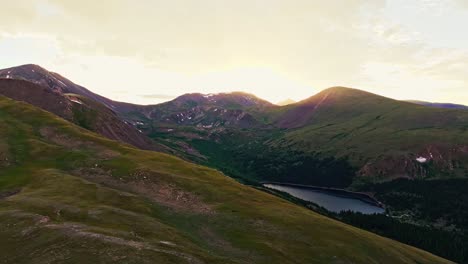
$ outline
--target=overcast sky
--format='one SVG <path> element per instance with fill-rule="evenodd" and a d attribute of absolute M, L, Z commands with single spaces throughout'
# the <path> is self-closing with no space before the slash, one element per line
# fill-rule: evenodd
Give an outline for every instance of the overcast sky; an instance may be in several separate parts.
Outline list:
<path fill-rule="evenodd" d="M 0 67 L 4 68 L 28 63 L 38 64 L 52 71 L 60 73 L 75 82 L 112 99 L 138 103 L 158 103 L 188 92 L 206 92 L 247 91 L 274 102 L 289 98 L 297 100 L 306 98 L 325 88 L 333 86 L 347 86 L 361 89 L 398 99 L 416 99 L 441 102 L 468 103 L 468 0 L 228 0 L 72 0 L 17 0 L 3 2 L 0 11 Z"/>

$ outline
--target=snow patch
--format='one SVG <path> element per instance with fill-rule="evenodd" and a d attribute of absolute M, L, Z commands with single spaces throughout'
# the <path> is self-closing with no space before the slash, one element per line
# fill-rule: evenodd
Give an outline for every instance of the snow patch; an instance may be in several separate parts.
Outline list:
<path fill-rule="evenodd" d="M 76 99 L 70 99 L 70 101 L 81 105 L 84 104 L 82 102 Z"/>
<path fill-rule="evenodd" d="M 427 158 L 421 156 L 421 157 L 416 158 L 416 161 L 420 163 L 426 163 L 427 162 Z"/>
<path fill-rule="evenodd" d="M 165 245 L 171 246 L 175 246 L 177 245 L 169 241 L 161 241 L 158 243 Z"/>
<path fill-rule="evenodd" d="M 56 79 L 59 83 L 66 87 L 67 87 L 67 85 L 58 79 Z"/>

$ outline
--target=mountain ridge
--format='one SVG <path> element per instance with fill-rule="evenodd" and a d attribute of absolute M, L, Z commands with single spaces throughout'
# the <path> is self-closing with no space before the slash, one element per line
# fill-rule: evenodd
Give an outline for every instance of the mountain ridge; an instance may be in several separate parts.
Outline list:
<path fill-rule="evenodd" d="M 430 102 L 415 100 L 404 100 L 407 102 L 413 103 L 415 104 L 422 105 L 430 107 L 440 108 L 457 109 L 468 109 L 468 106 L 459 104 L 447 103 L 442 103 Z"/>
<path fill-rule="evenodd" d="M 111 111 L 116 111 L 122 121 L 130 124 L 158 143 L 167 146 L 163 151 L 190 159 L 209 158 L 199 153 L 198 149 L 192 146 L 192 140 L 197 139 L 218 142 L 233 130 L 242 129 L 252 130 L 246 134 L 259 134 L 252 129 L 257 129 L 268 138 L 256 139 L 268 141 L 267 145 L 289 148 L 294 145 L 293 149 L 306 153 L 319 152 L 326 156 L 348 159 L 351 165 L 358 167 L 358 175 L 386 174 L 390 177 L 407 177 L 411 178 L 423 176 L 429 173 L 413 160 L 415 155 L 425 155 L 426 160 L 432 161 L 428 149 L 436 149 L 444 158 L 432 164 L 438 169 L 449 170 L 454 162 L 451 157 L 463 157 L 463 144 L 454 145 L 447 143 L 432 134 L 423 136 L 433 138 L 429 145 L 415 138 L 412 143 L 399 142 L 388 137 L 388 132 L 384 132 L 384 127 L 390 131 L 406 131 L 407 137 L 400 137 L 405 140 L 409 140 L 409 134 L 416 129 L 435 127 L 439 129 L 449 129 L 456 133 L 461 133 L 462 125 L 467 115 L 459 110 L 441 109 L 433 108 L 396 100 L 353 88 L 339 86 L 328 88 L 302 101 L 286 106 L 277 106 L 248 93 L 240 92 L 212 94 L 192 93 L 183 95 L 162 104 L 144 106 L 125 103 L 120 103 Z M 368 141 L 357 132 L 373 134 L 377 131 L 395 145 L 390 152 L 408 153 L 397 158 L 392 153 L 378 161 L 372 155 L 380 156 Z M 351 147 L 359 149 L 354 152 L 344 151 L 337 144 L 352 139 L 356 143 Z M 267 137 L 269 133 L 273 135 L 283 134 L 279 139 Z M 33 70 L 26 65 L 26 69 L 16 71 L 29 73 Z M 10 72 L 12 68 L 0 71 L 0 75 Z M 463 164 L 455 163 L 462 167 L 458 175 L 463 174 Z M 403 168 L 398 163 L 412 165 Z M 369 154 L 361 153 L 365 148 Z M 191 157 L 188 153 L 194 153 L 196 157 Z M 380 126 L 372 128 L 371 123 Z M 368 133 L 369 128 L 376 130 Z M 449 149 L 458 149 L 455 153 Z M 299 145 L 308 146 L 309 150 Z M 47 87 L 55 87 L 53 83 Z"/>

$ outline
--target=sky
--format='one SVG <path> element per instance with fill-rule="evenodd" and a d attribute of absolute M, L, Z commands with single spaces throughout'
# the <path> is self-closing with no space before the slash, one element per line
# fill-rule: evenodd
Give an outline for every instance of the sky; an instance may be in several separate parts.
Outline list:
<path fill-rule="evenodd" d="M 468 0 L 147 0 L 16 0 L 3 2 L 0 11 L 0 68 L 32 63 L 58 73 L 95 92 L 115 100 L 145 104 L 159 103 L 189 92 L 213 93 L 235 91 L 246 91 L 275 103 L 287 99 L 301 100 L 331 86 L 346 86 L 360 89 L 397 99 L 415 99 L 436 102 L 468 103 Z"/>

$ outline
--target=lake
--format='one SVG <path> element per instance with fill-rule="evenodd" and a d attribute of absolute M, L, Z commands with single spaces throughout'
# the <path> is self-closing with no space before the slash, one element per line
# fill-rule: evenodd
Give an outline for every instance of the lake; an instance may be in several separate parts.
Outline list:
<path fill-rule="evenodd" d="M 352 196 L 340 193 L 339 195 L 331 191 L 314 189 L 305 187 L 276 184 L 264 184 L 265 187 L 273 189 L 287 193 L 295 197 L 303 200 L 312 202 L 327 209 L 327 210 L 338 213 L 342 211 L 348 211 L 359 212 L 365 214 L 376 214 L 385 213 L 384 209 L 369 202 L 367 202 Z"/>

